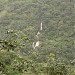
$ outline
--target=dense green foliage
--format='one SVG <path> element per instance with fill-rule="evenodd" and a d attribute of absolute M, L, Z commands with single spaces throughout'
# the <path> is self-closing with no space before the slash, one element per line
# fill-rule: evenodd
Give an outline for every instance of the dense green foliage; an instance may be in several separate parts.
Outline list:
<path fill-rule="evenodd" d="M 0 71 L 1 75 L 3 74 L 8 75 L 30 75 L 52 75 L 74 75 L 75 70 L 74 65 L 75 67 L 75 29 L 74 20 L 75 10 L 74 12 L 75 6 L 75 1 L 73 0 L 0 0 L 0 51 L 1 49 L 0 56 Z M 40 32 L 39 38 L 40 44 L 38 48 L 33 49 L 32 44 L 38 40 L 35 35 L 39 32 L 38 31 Z M 42 21 L 43 29 L 41 32 L 40 27 L 40 25 Z M 28 65 L 29 67 L 26 66 Z"/>

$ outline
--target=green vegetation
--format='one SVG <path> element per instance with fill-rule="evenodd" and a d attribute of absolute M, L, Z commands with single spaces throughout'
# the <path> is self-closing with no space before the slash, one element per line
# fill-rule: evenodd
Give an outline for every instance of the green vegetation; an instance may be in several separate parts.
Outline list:
<path fill-rule="evenodd" d="M 0 75 L 75 75 L 75 26 L 74 22 L 75 8 L 75 1 L 73 0 L 0 0 Z M 42 30 L 41 31 L 40 26 L 42 26 Z"/>

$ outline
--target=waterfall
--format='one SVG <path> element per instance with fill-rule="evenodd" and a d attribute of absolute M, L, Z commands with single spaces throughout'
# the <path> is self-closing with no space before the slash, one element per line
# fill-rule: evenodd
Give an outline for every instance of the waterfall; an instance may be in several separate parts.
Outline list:
<path fill-rule="evenodd" d="M 37 32 L 36 37 L 39 38 L 40 32 Z"/>
<path fill-rule="evenodd" d="M 35 45 L 34 41 L 32 45 L 33 49 L 35 49 Z"/>
<path fill-rule="evenodd" d="M 40 30 L 42 31 L 42 21 L 41 24 Z"/>
<path fill-rule="evenodd" d="M 35 45 L 35 48 L 39 46 L 39 41 L 37 41 Z"/>
<path fill-rule="evenodd" d="M 39 36 L 41 33 L 40 34 L 39 30 L 35 36 L 36 37 L 38 41 L 37 42 L 33 42 L 32 46 L 34 50 L 37 46 L 38 48 L 40 44 L 39 37 Z M 40 29 L 42 32 L 42 23 L 41 21 Z"/>
<path fill-rule="evenodd" d="M 35 44 L 34 41 L 32 45 L 33 49 L 34 49 L 39 46 L 40 42 L 38 40 Z"/>

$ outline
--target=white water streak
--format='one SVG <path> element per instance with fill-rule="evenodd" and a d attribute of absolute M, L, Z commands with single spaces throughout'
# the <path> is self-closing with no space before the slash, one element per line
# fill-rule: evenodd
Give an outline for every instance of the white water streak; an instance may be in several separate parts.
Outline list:
<path fill-rule="evenodd" d="M 40 30 L 42 31 L 42 21 L 41 24 Z"/>

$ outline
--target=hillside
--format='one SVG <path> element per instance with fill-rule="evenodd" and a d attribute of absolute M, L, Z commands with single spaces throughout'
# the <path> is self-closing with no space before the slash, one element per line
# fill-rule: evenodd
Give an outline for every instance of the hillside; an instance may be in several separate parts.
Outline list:
<path fill-rule="evenodd" d="M 6 51 L 10 53 L 11 51 L 16 52 L 17 56 L 19 54 L 28 58 L 28 60 L 31 60 L 37 64 L 39 63 L 43 63 L 48 65 L 48 63 L 52 61 L 54 63 L 59 63 L 57 62 L 63 63 L 68 66 L 74 67 L 75 63 L 75 30 L 74 17 L 75 13 L 74 9 L 75 1 L 73 0 L 0 0 L 0 49 L 4 51 Z M 62 74 L 65 75 L 71 75 L 69 74 Z M 49 74 L 52 75 L 56 75 L 54 74 Z M 17 58 L 16 60 L 18 60 Z M 6 75 L 8 75 L 7 73 Z M 15 75 L 17 75 L 16 73 Z M 61 75 L 60 73 L 59 75 Z"/>

